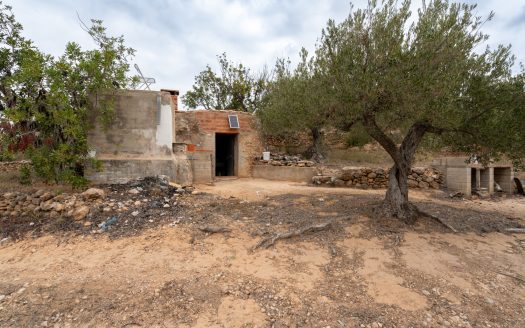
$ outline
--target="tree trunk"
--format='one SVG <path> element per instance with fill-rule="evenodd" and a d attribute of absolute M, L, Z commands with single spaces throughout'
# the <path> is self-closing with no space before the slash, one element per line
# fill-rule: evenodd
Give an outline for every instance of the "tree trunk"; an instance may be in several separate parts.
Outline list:
<path fill-rule="evenodd" d="M 416 123 L 410 128 L 401 145 L 397 147 L 393 140 L 382 131 L 377 124 L 373 115 L 365 115 L 363 123 L 368 132 L 389 154 L 395 163 L 389 173 L 388 187 L 385 198 L 382 205 L 378 209 L 379 215 L 395 217 L 409 224 L 415 223 L 419 212 L 416 206 L 410 203 L 408 197 L 408 176 L 410 172 L 415 153 L 426 132 L 432 127 L 422 123 Z"/>
<path fill-rule="evenodd" d="M 416 207 L 408 201 L 408 175 L 410 172 L 410 167 L 405 165 L 398 166 L 398 164 L 394 164 L 394 166 L 390 169 L 389 174 L 388 187 L 385 198 L 381 207 L 380 208 L 380 214 L 392 217 L 395 217 L 403 221 L 408 224 L 414 224 L 417 217 L 418 211 Z"/>
<path fill-rule="evenodd" d="M 311 134 L 312 138 L 312 144 L 308 150 L 307 151 L 308 156 L 313 160 L 317 162 L 321 162 L 324 158 L 324 151 L 322 142 L 322 138 L 320 130 L 316 127 L 310 129 Z"/>

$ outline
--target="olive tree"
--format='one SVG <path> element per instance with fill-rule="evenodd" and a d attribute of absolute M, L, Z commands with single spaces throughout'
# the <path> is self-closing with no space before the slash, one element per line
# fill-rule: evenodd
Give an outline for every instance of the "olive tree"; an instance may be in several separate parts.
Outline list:
<path fill-rule="evenodd" d="M 322 139 L 321 130 L 327 123 L 329 118 L 325 109 L 326 104 L 330 99 L 318 91 L 321 80 L 317 78 L 314 62 L 309 58 L 306 50 L 302 49 L 300 55 L 300 62 L 294 69 L 290 69 L 290 62 L 282 59 L 277 60 L 272 79 L 269 83 L 264 99 L 257 114 L 260 119 L 263 129 L 266 133 L 276 135 L 284 135 L 292 133 L 306 131 L 310 133 L 312 140 L 312 144 L 306 152 L 315 160 L 322 160 L 324 156 L 324 150 Z"/>
<path fill-rule="evenodd" d="M 329 21 L 320 38 L 313 59 L 319 88 L 316 92 L 323 92 L 333 100 L 322 107 L 331 118 L 332 125 L 346 126 L 359 122 L 370 136 L 382 146 L 395 163 L 389 173 L 388 189 L 380 213 L 413 223 L 419 214 L 418 209 L 409 202 L 407 178 L 419 147 L 428 144 L 444 146 L 470 154 L 475 154 L 484 161 L 505 156 L 518 162 L 525 157 L 524 130 L 517 118 L 525 117 L 524 74 L 512 75 L 514 60 L 509 46 L 483 47 L 489 36 L 480 31 L 484 22 L 492 18 L 492 14 L 485 19 L 475 15 L 475 5 L 452 3 L 446 0 L 425 1 L 414 15 L 410 10 L 410 1 L 385 0 L 381 3 L 371 0 L 366 8 L 351 11 L 348 17 L 339 24 Z M 392 137 L 391 131 L 402 134 L 403 138 L 399 144 Z"/>

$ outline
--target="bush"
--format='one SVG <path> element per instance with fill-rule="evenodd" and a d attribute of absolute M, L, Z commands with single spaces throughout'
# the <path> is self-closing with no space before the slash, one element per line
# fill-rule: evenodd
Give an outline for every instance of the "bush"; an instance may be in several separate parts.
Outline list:
<path fill-rule="evenodd" d="M 346 141 L 347 146 L 350 147 L 361 147 L 372 141 L 371 137 L 368 134 L 364 128 L 361 124 L 355 124 L 347 134 Z"/>
<path fill-rule="evenodd" d="M 4 162 L 13 161 L 15 158 L 14 154 L 11 152 L 7 150 L 5 150 L 0 152 L 0 162 Z"/>
<path fill-rule="evenodd" d="M 20 173 L 19 180 L 20 184 L 25 185 L 30 185 L 32 181 L 32 168 L 30 164 L 23 164 L 20 168 Z"/>

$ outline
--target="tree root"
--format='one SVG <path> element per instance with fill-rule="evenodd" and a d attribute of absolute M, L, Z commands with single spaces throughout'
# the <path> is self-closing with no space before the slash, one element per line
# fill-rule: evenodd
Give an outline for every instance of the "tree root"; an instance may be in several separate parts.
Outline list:
<path fill-rule="evenodd" d="M 504 230 L 505 232 L 514 233 L 525 233 L 525 228 L 508 228 Z"/>
<path fill-rule="evenodd" d="M 279 240 L 293 237 L 298 236 L 305 233 L 322 231 L 329 229 L 332 225 L 332 221 L 325 223 L 307 226 L 296 230 L 283 233 L 277 233 L 270 237 L 264 239 L 259 242 L 253 249 L 254 250 L 258 248 L 264 248 L 266 249 L 275 244 L 276 241 Z"/>
<path fill-rule="evenodd" d="M 418 209 L 419 214 L 433 219 L 440 223 L 444 226 L 449 229 L 455 233 L 459 232 L 453 227 L 449 224 L 444 221 L 440 218 L 431 214 Z"/>
<path fill-rule="evenodd" d="M 223 227 L 213 226 L 206 226 L 202 227 L 199 227 L 198 229 L 203 232 L 211 234 L 216 233 L 222 233 L 231 232 L 231 230 L 227 228 Z"/>
<path fill-rule="evenodd" d="M 494 271 L 498 274 L 512 278 L 523 283 L 525 283 L 525 279 L 519 276 L 516 276 L 505 272 L 499 271 Z"/>

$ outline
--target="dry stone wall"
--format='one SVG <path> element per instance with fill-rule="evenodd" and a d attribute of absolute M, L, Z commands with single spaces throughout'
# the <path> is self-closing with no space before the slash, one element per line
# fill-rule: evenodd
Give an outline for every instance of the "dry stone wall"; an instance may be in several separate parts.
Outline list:
<path fill-rule="evenodd" d="M 300 167 L 311 167 L 315 166 L 315 162 L 303 159 L 299 156 L 295 155 L 290 155 L 278 154 L 270 153 L 270 160 L 265 160 L 261 157 L 256 157 L 254 164 L 259 165 L 285 166 Z"/>
<path fill-rule="evenodd" d="M 16 161 L 4 162 L 0 162 L 0 172 L 8 172 L 19 171 L 22 166 L 26 164 L 31 164 L 31 162 L 29 161 L 24 160 L 22 161 Z"/>
<path fill-rule="evenodd" d="M 336 187 L 371 188 L 375 189 L 386 188 L 388 183 L 388 170 L 381 168 L 344 167 L 343 167 L 342 169 L 337 169 L 324 173 L 320 173 L 312 178 L 312 184 L 317 185 L 332 186 Z M 433 168 L 413 168 L 408 178 L 408 182 L 409 188 L 430 189 L 440 189 L 444 181 L 443 175 L 437 170 Z"/>

